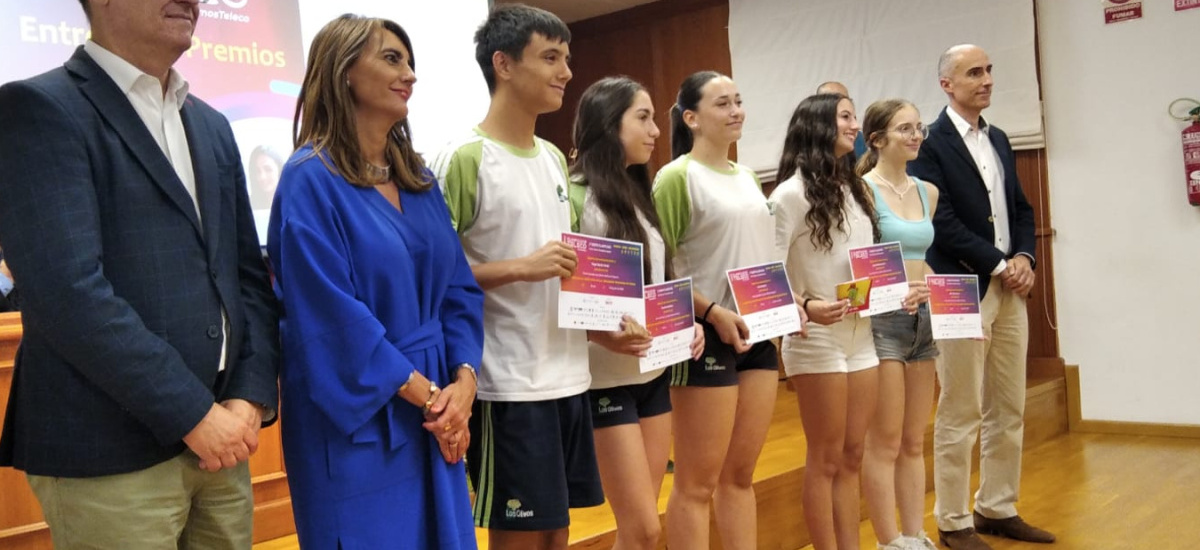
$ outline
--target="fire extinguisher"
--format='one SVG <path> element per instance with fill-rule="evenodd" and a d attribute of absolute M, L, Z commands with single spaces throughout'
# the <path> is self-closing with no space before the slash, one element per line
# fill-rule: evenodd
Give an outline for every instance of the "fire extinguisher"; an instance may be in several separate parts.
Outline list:
<path fill-rule="evenodd" d="M 1182 138 L 1185 179 L 1189 203 L 1194 206 L 1200 206 L 1200 103 L 1194 100 L 1180 99 L 1172 103 L 1171 107 L 1182 101 L 1189 101 L 1198 105 L 1195 109 L 1190 110 L 1187 117 L 1176 117 L 1186 121 L 1191 121 L 1190 125 L 1182 131 Z"/>
<path fill-rule="evenodd" d="M 1200 206 L 1200 106 L 1190 111 L 1192 124 L 1183 130 L 1182 137 L 1185 173 L 1189 203 L 1194 206 Z"/>

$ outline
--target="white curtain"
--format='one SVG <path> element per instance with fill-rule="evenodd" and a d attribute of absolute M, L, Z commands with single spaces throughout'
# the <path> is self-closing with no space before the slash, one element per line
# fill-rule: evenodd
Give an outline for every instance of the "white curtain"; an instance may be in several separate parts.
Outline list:
<path fill-rule="evenodd" d="M 895 97 L 907 99 L 916 104 L 927 124 L 933 122 L 948 101 L 938 84 L 936 66 L 938 57 L 948 46 L 970 42 L 986 49 L 994 66 L 994 88 L 991 106 L 983 116 L 1008 133 L 1015 149 L 1041 148 L 1044 143 L 1035 55 L 1035 34 L 1033 0 L 729 0 L 730 12 L 729 31 L 733 76 L 745 101 L 747 118 L 738 148 L 739 161 L 766 177 L 772 177 L 777 165 L 787 123 L 797 103 L 812 93 L 821 82 L 839 80 L 848 86 L 860 116 L 873 100 Z"/>

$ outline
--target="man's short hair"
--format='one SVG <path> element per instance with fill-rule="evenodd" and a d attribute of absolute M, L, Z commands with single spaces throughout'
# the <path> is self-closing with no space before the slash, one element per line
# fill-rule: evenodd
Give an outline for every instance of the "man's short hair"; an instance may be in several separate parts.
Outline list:
<path fill-rule="evenodd" d="M 550 40 L 557 40 L 568 43 L 572 40 L 569 28 L 555 15 L 547 11 L 522 4 L 496 4 L 491 11 L 487 19 L 477 30 L 474 37 L 476 45 L 476 59 L 482 71 L 490 93 L 494 93 L 496 85 L 494 68 L 492 62 L 493 52 L 500 51 L 516 61 L 520 60 L 524 49 L 531 41 L 533 34 L 540 34 Z"/>
<path fill-rule="evenodd" d="M 841 90 L 847 90 L 846 86 L 840 82 L 836 81 L 827 81 L 818 86 L 815 92 L 816 94 L 829 93 L 839 93 L 839 94 L 848 96 L 848 93 L 844 94 L 841 94 Z M 829 89 L 837 86 L 838 91 L 831 90 Z"/>
<path fill-rule="evenodd" d="M 90 7 L 88 1 L 88 0 L 79 0 L 85 15 L 90 23 L 91 17 Z"/>
<path fill-rule="evenodd" d="M 959 44 L 950 47 L 939 56 L 937 69 L 939 78 L 949 78 L 956 67 L 961 57 L 962 52 L 970 48 L 978 47 L 970 44 Z"/>

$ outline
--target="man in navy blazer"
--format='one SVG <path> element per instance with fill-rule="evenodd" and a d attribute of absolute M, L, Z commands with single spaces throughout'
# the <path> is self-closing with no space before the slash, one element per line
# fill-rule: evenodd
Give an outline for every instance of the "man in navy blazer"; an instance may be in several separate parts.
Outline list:
<path fill-rule="evenodd" d="M 24 334 L 18 353 L 0 448 L 0 463 L 25 471 L 44 512 L 56 547 L 139 548 L 148 547 L 249 548 L 253 507 L 247 459 L 257 446 L 257 431 L 276 409 L 278 361 L 277 306 L 257 239 L 239 154 L 228 120 L 187 91 L 187 83 L 171 66 L 189 47 L 199 12 L 197 0 L 81 0 L 94 36 L 60 68 L 0 88 L 0 237 L 9 266 L 21 286 Z"/>
<path fill-rule="evenodd" d="M 1004 132 L 986 122 L 980 113 L 991 104 L 992 65 L 985 51 L 973 44 L 950 47 L 939 59 L 939 81 L 950 103 L 935 121 L 917 159 L 909 164 L 910 174 L 935 184 L 941 192 L 934 219 L 935 239 L 925 258 L 936 273 L 978 275 L 985 340 L 941 340 L 937 368 L 941 391 L 934 425 L 935 514 L 942 543 L 952 548 L 974 550 L 991 548 L 976 532 L 1033 542 L 1054 542 L 1054 535 L 1025 523 L 1016 511 L 1019 487 L 1025 398 L 1028 322 L 1025 302 L 1034 284 L 1035 250 L 1034 215 L 1018 181 L 1013 150 Z M 981 484 L 971 511 L 969 490 L 972 448 L 981 431 Z"/>

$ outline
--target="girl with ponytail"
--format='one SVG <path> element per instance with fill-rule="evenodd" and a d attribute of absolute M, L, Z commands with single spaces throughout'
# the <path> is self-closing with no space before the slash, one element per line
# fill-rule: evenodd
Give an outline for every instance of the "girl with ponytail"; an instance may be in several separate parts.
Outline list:
<path fill-rule="evenodd" d="M 773 412 L 778 375 L 775 348 L 769 341 L 747 344 L 748 328 L 739 316 L 726 279 L 726 270 L 779 260 L 772 237 L 774 222 L 755 172 L 730 160 L 730 147 L 740 138 L 745 114 L 736 84 L 728 77 L 712 71 L 702 71 L 685 78 L 671 111 L 672 161 L 658 173 L 652 194 L 676 276 L 693 278 L 694 311 L 705 332 L 705 348 L 700 359 L 673 367 L 670 391 L 674 417 L 675 480 L 667 508 L 667 532 L 672 548 L 709 548 L 709 507 L 712 500 L 723 549 L 756 549 L 756 504 L 752 476 Z"/>

